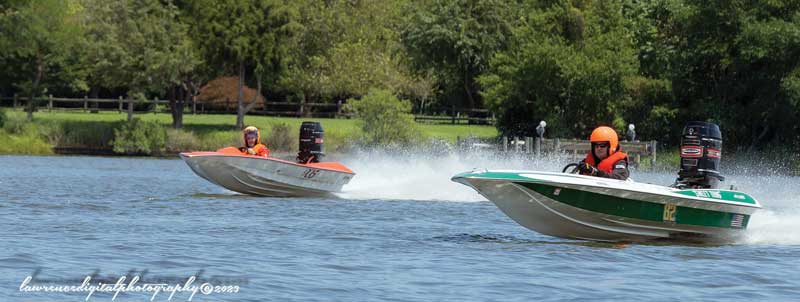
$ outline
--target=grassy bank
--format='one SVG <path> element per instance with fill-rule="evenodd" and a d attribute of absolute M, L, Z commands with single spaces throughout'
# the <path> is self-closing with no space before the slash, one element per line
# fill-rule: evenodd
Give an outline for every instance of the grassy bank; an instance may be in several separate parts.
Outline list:
<path fill-rule="evenodd" d="M 658 150 L 656 158 L 655 170 L 660 171 L 670 171 L 668 172 L 677 171 L 680 166 L 680 156 L 678 148 L 665 149 Z M 651 161 L 653 157 L 649 156 L 642 156 L 641 159 L 639 169 L 648 171 L 653 170 Z"/>
<path fill-rule="evenodd" d="M 89 113 L 61 112 L 35 112 L 33 122 L 26 122 L 24 112 L 7 110 L 4 124 L 0 132 L 0 154 L 53 154 L 54 150 L 67 148 L 93 150 L 111 150 L 111 144 L 115 135 L 114 130 L 123 125 L 127 117 L 125 113 L 106 112 L 93 114 Z M 134 116 L 144 121 L 155 122 L 166 128 L 166 149 L 168 153 L 199 150 L 214 150 L 222 147 L 241 144 L 241 132 L 234 128 L 236 115 L 184 115 L 184 129 L 178 130 L 170 129 L 172 119 L 170 114 L 139 114 Z M 325 129 L 326 149 L 330 152 L 346 152 L 348 147 L 362 134 L 356 119 L 350 119 L 288 118 L 256 116 L 247 116 L 245 120 L 247 125 L 253 125 L 261 129 L 269 148 L 276 151 L 294 152 L 297 148 L 299 128 L 303 121 L 320 121 Z M 447 125 L 436 125 L 418 124 L 426 139 L 437 139 L 453 142 L 459 137 L 475 136 L 480 137 L 493 137 L 498 134 L 493 126 Z"/>

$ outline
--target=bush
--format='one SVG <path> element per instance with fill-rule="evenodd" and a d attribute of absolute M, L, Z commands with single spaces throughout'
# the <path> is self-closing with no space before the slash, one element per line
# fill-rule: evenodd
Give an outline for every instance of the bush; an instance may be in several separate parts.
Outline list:
<path fill-rule="evenodd" d="M 186 131 L 179 129 L 167 129 L 166 132 L 167 138 L 166 145 L 166 149 L 170 152 L 196 151 L 200 151 L 200 142 L 194 134 L 194 133 L 190 131 Z"/>
<path fill-rule="evenodd" d="M 64 136 L 64 130 L 62 124 L 57 122 L 52 122 L 54 123 L 40 124 L 38 128 L 40 136 L 53 147 L 60 145 Z"/>
<path fill-rule="evenodd" d="M 28 122 L 26 116 L 17 114 L 15 115 L 6 116 L 3 127 L 7 133 L 12 134 L 21 134 L 34 127 L 32 123 Z"/>
<path fill-rule="evenodd" d="M 122 126 L 114 130 L 115 137 L 112 143 L 114 153 L 133 155 L 146 155 L 161 154 L 165 152 L 167 135 L 164 127 L 160 124 L 154 121 L 145 121 L 135 118 L 131 122 L 122 124 Z"/>
<path fill-rule="evenodd" d="M 238 131 L 215 131 L 207 133 L 202 133 L 198 135 L 200 144 L 199 149 L 206 151 L 211 151 L 216 150 L 220 148 L 234 146 L 238 147 L 243 145 L 242 132 Z"/>
<path fill-rule="evenodd" d="M 10 154 L 41 155 L 48 155 L 53 154 L 52 146 L 42 140 L 41 138 L 34 135 L 25 135 L 21 136 L 9 135 L 0 131 L 0 154 Z"/>
<path fill-rule="evenodd" d="M 401 100 L 389 91 L 372 89 L 368 94 L 359 100 L 355 99 L 349 99 L 345 109 L 354 112 L 362 120 L 361 126 L 365 143 L 373 145 L 386 144 L 399 144 L 408 145 L 418 141 L 420 139 L 421 133 L 413 119 L 413 115 L 410 114 L 411 108 L 411 103 L 406 100 Z"/>
<path fill-rule="evenodd" d="M 63 137 L 60 139 L 59 146 L 103 149 L 112 144 L 115 137 L 115 131 L 124 125 L 127 122 L 119 121 L 115 122 L 95 121 L 72 121 L 66 120 L 60 122 L 63 132 Z"/>
<path fill-rule="evenodd" d="M 299 138 L 296 133 L 293 135 L 290 125 L 283 122 L 272 124 L 270 131 L 262 131 L 262 143 L 265 143 L 270 150 L 277 151 L 293 151 L 297 149 L 296 145 Z"/>

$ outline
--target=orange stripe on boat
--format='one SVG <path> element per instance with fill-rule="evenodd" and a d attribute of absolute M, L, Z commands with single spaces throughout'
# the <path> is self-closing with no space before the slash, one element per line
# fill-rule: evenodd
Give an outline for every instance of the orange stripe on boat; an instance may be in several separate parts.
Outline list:
<path fill-rule="evenodd" d="M 244 157 L 267 160 L 277 161 L 289 164 L 303 166 L 307 167 L 353 174 L 353 171 L 342 164 L 337 162 L 324 162 L 303 164 L 291 161 L 282 160 L 277 158 L 252 155 L 241 152 L 237 147 L 227 147 L 219 149 L 215 152 L 204 151 L 194 152 L 184 152 L 180 154 L 187 157 L 200 156 L 229 156 Z"/>

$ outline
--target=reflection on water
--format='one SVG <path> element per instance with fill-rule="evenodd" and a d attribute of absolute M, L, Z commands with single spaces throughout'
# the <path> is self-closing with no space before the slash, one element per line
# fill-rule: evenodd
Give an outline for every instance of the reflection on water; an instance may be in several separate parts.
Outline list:
<path fill-rule="evenodd" d="M 800 249 L 800 208 L 797 203 L 800 179 L 794 177 L 727 175 L 727 182 L 756 197 L 766 209 L 753 216 L 746 238 L 736 244 L 719 246 L 666 242 L 642 244 L 613 244 L 566 240 L 537 234 L 517 225 L 474 191 L 449 180 L 451 175 L 477 168 L 559 170 L 567 160 L 552 159 L 498 158 L 481 155 L 389 155 L 368 151 L 340 159 L 358 174 L 337 198 L 260 198 L 233 193 L 199 178 L 180 160 L 83 157 L 0 157 L 0 236 L 1 301 L 83 300 L 83 294 L 42 293 L 37 295 L 17 291 L 23 279 L 39 268 L 43 278 L 79 278 L 98 269 L 104 276 L 144 270 L 156 276 L 188 277 L 202 270 L 203 274 L 247 279 L 239 294 L 195 297 L 200 301 L 323 300 L 494 300 L 603 299 L 663 300 L 665 283 L 672 289 L 669 298 L 680 300 L 758 299 L 783 300 L 797 297 L 800 277 L 797 257 Z M 633 171 L 633 177 L 640 182 L 668 184 L 674 180 L 674 174 Z M 145 301 L 144 296 L 124 296 L 123 300 Z M 97 294 L 95 301 L 104 301 L 112 296 Z"/>

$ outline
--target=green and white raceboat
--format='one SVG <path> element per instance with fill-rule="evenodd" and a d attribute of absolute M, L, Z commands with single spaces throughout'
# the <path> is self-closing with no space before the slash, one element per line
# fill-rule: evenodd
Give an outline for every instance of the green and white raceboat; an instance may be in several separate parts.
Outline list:
<path fill-rule="evenodd" d="M 543 234 L 564 238 L 603 241 L 643 241 L 664 238 L 697 240 L 705 242 L 727 241 L 735 239 L 747 226 L 751 215 L 762 206 L 750 195 L 737 191 L 714 189 L 681 189 L 656 185 L 573 174 L 532 171 L 477 170 L 456 175 L 451 180 L 471 187 L 492 202 L 507 215 L 524 227 Z"/>

